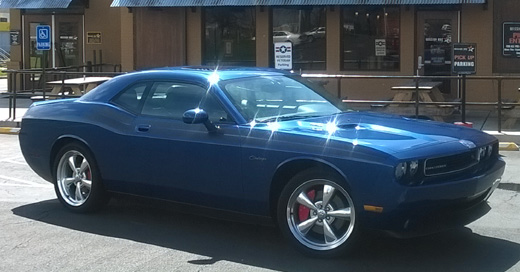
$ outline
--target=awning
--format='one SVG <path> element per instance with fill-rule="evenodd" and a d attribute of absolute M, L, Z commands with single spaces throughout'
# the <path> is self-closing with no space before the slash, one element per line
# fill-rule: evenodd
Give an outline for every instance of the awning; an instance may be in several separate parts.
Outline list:
<path fill-rule="evenodd" d="M 43 9 L 50 8 L 48 9 L 55 8 L 67 8 L 73 0 L 0 0 L 0 8 L 27 9 Z"/>
<path fill-rule="evenodd" d="M 482 4 L 487 3 L 487 0 L 114 0 L 111 5 L 111 7 L 182 7 L 205 6 L 289 6 L 312 5 L 418 5 L 463 4 Z"/>

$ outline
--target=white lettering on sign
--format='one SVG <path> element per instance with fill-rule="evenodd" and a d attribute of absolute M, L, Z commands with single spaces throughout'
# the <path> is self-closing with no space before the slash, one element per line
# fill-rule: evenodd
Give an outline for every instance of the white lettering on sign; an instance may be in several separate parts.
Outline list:
<path fill-rule="evenodd" d="M 475 65 L 475 63 L 473 62 L 454 62 L 454 66 L 463 67 L 474 67 Z"/>

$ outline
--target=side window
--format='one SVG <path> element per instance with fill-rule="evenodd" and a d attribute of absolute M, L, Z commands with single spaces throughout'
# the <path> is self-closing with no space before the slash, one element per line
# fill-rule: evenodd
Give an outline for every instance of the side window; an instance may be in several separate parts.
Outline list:
<path fill-rule="evenodd" d="M 116 96 L 112 101 L 112 103 L 130 112 L 138 114 L 140 110 L 140 103 L 147 86 L 147 83 L 140 83 L 130 87 L 126 89 Z"/>
<path fill-rule="evenodd" d="M 208 113 L 209 117 L 212 122 L 217 122 L 230 121 L 225 111 L 212 94 L 208 93 L 206 89 L 199 86 L 185 83 L 163 82 L 155 82 L 152 87 L 143 106 L 142 114 L 152 116 L 165 117 L 178 120 L 182 120 L 182 114 L 188 110 L 198 108 L 203 109 Z"/>

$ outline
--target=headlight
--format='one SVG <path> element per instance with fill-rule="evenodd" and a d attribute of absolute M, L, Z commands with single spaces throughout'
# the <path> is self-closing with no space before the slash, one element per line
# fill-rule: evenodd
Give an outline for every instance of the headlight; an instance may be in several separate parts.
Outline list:
<path fill-rule="evenodd" d="M 406 173 L 407 168 L 407 164 L 406 162 L 402 162 L 398 164 L 395 170 L 395 175 L 398 180 L 400 180 Z"/>
<path fill-rule="evenodd" d="M 487 153 L 486 148 L 487 147 L 482 147 L 478 149 L 478 161 L 483 160 L 485 157 Z"/>
<path fill-rule="evenodd" d="M 487 159 L 491 157 L 493 152 L 493 145 L 490 145 L 486 146 L 478 148 L 477 153 L 477 161 L 481 161 Z"/>
<path fill-rule="evenodd" d="M 419 167 L 419 162 L 417 161 L 411 161 L 409 164 L 410 175 L 414 177 L 417 172 Z"/>
<path fill-rule="evenodd" d="M 416 182 L 420 180 L 419 173 L 420 164 L 418 160 L 414 160 L 412 161 L 401 162 L 396 166 L 395 171 L 395 176 L 398 182 L 403 183 L 401 184 L 412 185 L 416 183 Z"/>
<path fill-rule="evenodd" d="M 491 145 L 490 144 L 487 148 L 487 157 L 491 157 L 493 150 L 493 146 Z"/>

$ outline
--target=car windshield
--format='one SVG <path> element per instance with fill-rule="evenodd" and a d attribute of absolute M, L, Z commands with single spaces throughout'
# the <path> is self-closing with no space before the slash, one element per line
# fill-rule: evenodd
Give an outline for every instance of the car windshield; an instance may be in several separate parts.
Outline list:
<path fill-rule="evenodd" d="M 313 84 L 309 81 L 299 77 L 281 76 L 260 76 L 258 77 L 237 79 L 225 81 L 221 81 L 219 85 L 222 89 L 248 122 L 266 122 L 290 120 L 302 118 L 315 117 L 341 113 L 344 109 L 342 103 L 333 97 L 326 91 L 322 88 Z"/>

